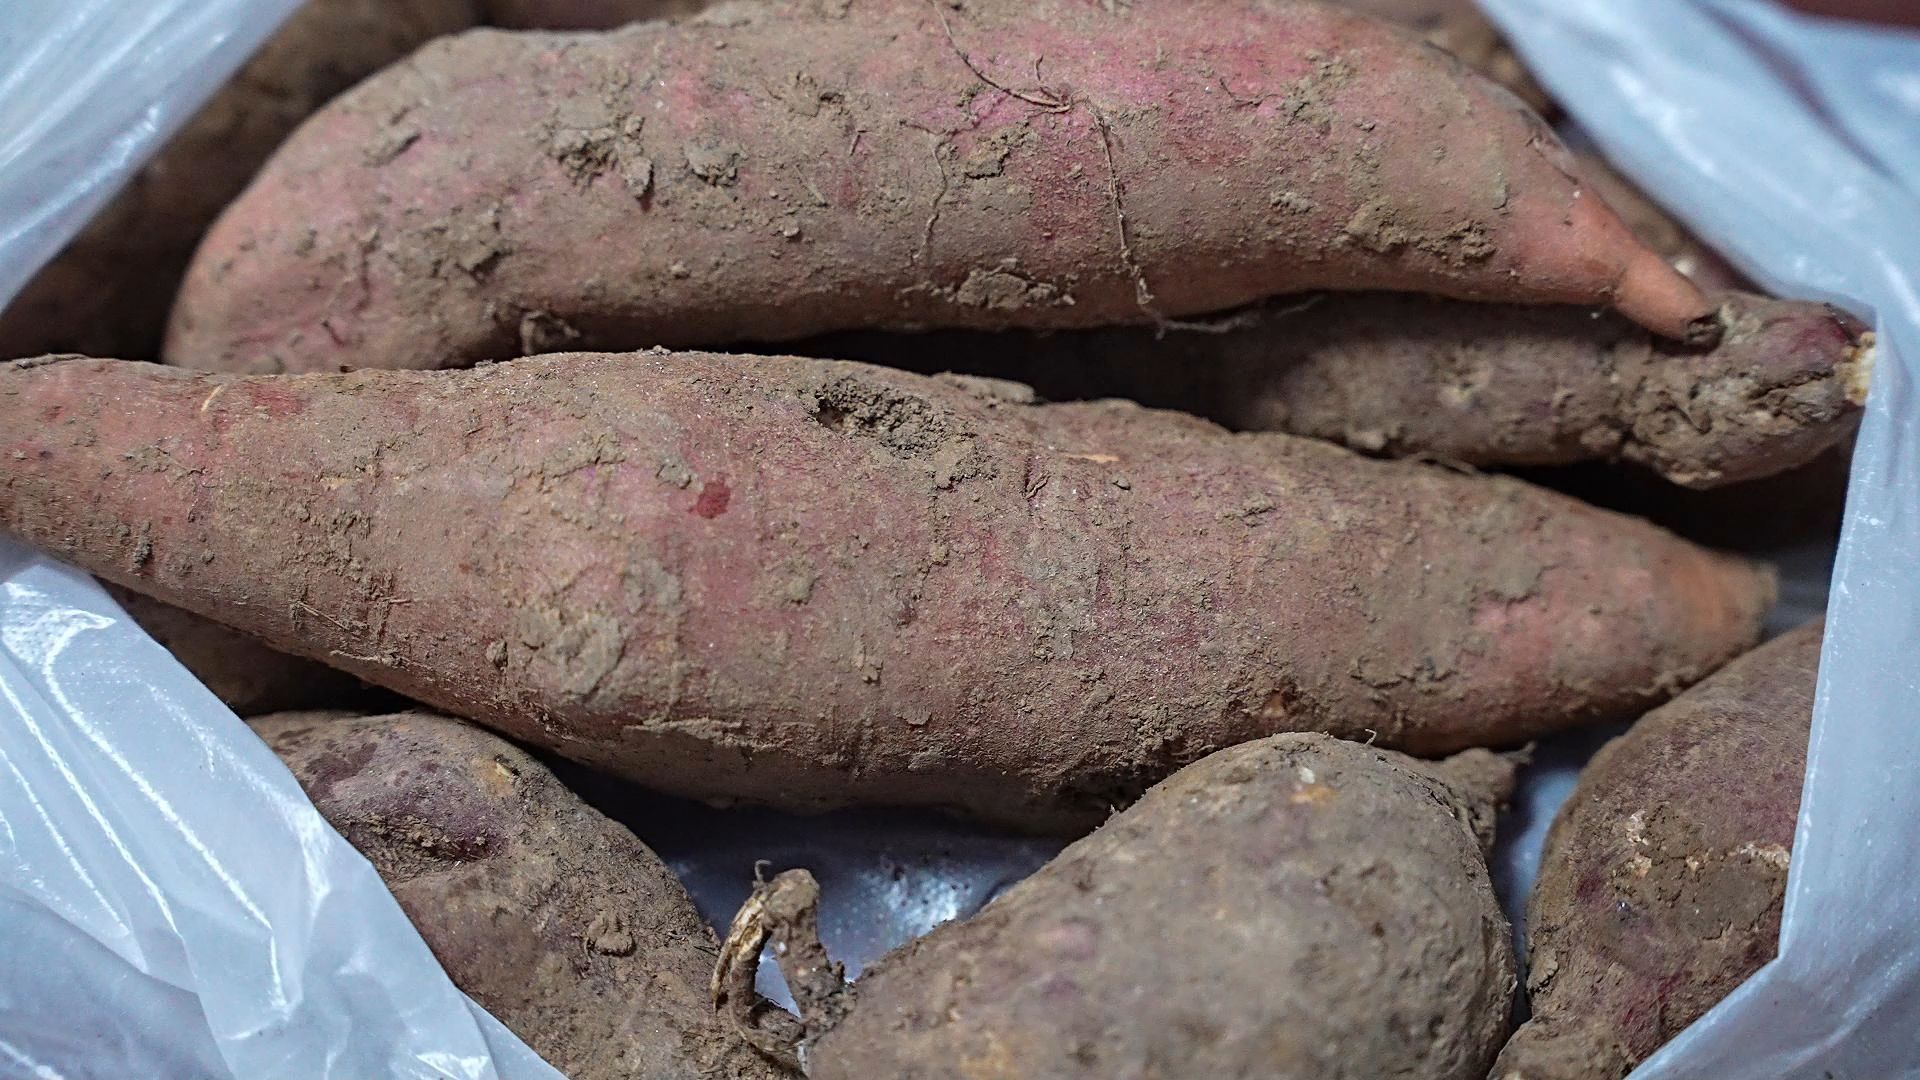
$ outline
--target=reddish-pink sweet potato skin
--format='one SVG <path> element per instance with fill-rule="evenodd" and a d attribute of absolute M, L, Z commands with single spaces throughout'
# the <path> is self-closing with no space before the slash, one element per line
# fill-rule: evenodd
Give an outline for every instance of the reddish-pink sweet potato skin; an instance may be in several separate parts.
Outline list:
<path fill-rule="evenodd" d="M 1277 435 L 1232 436 L 1205 422 L 1117 403 L 1037 407 L 1009 400 L 1009 389 L 842 363 L 664 353 L 543 357 L 467 371 L 238 378 L 75 358 L 0 370 L 1 527 L 95 571 L 445 709 L 672 791 L 816 808 L 854 801 L 953 805 L 1028 825 L 1080 824 L 1207 751 L 1281 730 L 1324 730 L 1424 752 L 1520 741 L 1559 726 L 1632 714 L 1709 672 L 1752 643 L 1773 590 L 1767 571 L 1515 481 L 1361 458 L 1329 445 Z"/>
<path fill-rule="evenodd" d="M 324 817 L 372 863 L 452 980 L 571 1080 L 701 1077 L 705 1080 L 775 1080 L 786 1075 L 739 1040 L 705 1000 L 715 939 L 672 871 L 630 832 L 588 807 L 534 758 L 506 741 L 459 721 L 419 711 L 382 716 L 288 712 L 251 721 L 256 732 L 279 754 Z"/>
<path fill-rule="evenodd" d="M 1186 0 L 1103 5 L 1076 0 L 976 0 L 959 9 L 917 0 L 781 1 L 589 36 L 471 32 L 434 44 L 338 101 L 299 131 L 208 237 L 174 311 L 167 358 L 180 366 L 263 372 L 442 366 L 537 352 L 775 340 L 858 326 L 1060 327 L 1153 322 L 1305 288 L 1402 288 L 1493 300 L 1607 302 L 1673 337 L 1698 333 L 1712 308 L 1574 179 L 1571 159 L 1535 115 L 1446 56 L 1392 27 L 1320 5 Z"/>
<path fill-rule="evenodd" d="M 1533 1018 L 1514 1035 L 1492 1074 L 1498 1080 L 1617 1080 L 1745 980 L 1775 954 L 1789 860 L 1797 820 L 1823 627 L 1815 622 L 1761 647 L 1651 714 L 1595 757 L 1554 824 L 1527 916 Z"/>
<path fill-rule="evenodd" d="M 131 180 L 124 191 L 0 313 L 0 358 L 69 351 L 141 359 L 158 359 L 170 307 L 195 247 L 215 219 L 298 123 L 339 93 L 435 36 L 469 28 L 479 22 L 478 0 L 307 0 L 244 68 Z"/>

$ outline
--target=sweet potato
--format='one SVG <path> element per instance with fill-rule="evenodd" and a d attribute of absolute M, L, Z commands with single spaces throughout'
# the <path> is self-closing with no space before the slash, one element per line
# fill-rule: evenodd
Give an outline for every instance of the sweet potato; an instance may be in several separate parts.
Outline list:
<path fill-rule="evenodd" d="M 1507 1029 L 1515 981 L 1507 923 L 1495 901 L 1480 845 L 1513 767 L 1483 750 L 1437 765 L 1319 736 L 1287 735 L 1242 745 L 1190 765 L 965 922 L 947 924 L 883 958 L 848 990 L 811 932 L 811 877 L 794 870 L 755 891 L 724 946 L 714 985 L 723 1007 L 750 978 L 763 938 L 771 936 L 805 1019 L 804 1059 L 814 1080 L 1171 1077 L 1242 1080 L 1417 1076 L 1425 1080 L 1480 1080 Z"/>
<path fill-rule="evenodd" d="M 603 30 L 617 28 L 627 23 L 695 13 L 711 5 L 711 0 L 485 0 L 489 22 L 496 26 L 515 29 L 568 30 Z"/>
<path fill-rule="evenodd" d="M 348 674 L 275 650 L 248 636 L 220 624 L 130 590 L 108 584 L 107 590 L 128 615 L 239 716 L 250 716 L 279 711 L 345 708 L 367 705 L 383 695 Z"/>
<path fill-rule="evenodd" d="M 1330 293 L 1250 308 L 1209 332 L 1176 332 L 1161 336 L 1130 328 L 1037 335 L 946 332 L 915 340 L 879 333 L 829 336 L 801 346 L 810 353 L 879 361 L 905 359 L 922 371 L 962 370 L 1029 381 L 1043 397 L 1059 401 L 1119 394 L 1151 405 L 1195 412 L 1237 429 L 1283 431 L 1329 439 L 1372 454 L 1436 456 L 1473 465 L 1527 466 L 1621 459 L 1648 466 L 1676 483 L 1701 489 L 1771 475 L 1804 464 L 1851 437 L 1858 425 L 1871 367 L 1872 334 L 1851 317 L 1822 304 L 1726 293 L 1718 298 L 1726 331 L 1714 349 L 1694 349 L 1665 341 L 1615 316 L 1581 307 L 1477 304 L 1399 293 Z"/>
<path fill-rule="evenodd" d="M 1123 6 L 1071 0 L 975 0 L 961 9 L 920 0 L 781 1 L 591 36 L 474 31 L 438 42 L 334 103 L 298 133 L 208 235 L 175 309 L 166 357 L 180 366 L 256 372 L 450 366 L 531 352 L 776 340 L 855 327 L 1067 327 L 1162 321 L 1305 288 L 1399 288 L 1507 301 L 1609 302 L 1656 331 L 1682 339 L 1716 332 L 1710 303 L 1573 179 L 1571 159 L 1534 115 L 1444 55 L 1383 24 L 1319 5 L 1225 0 L 1146 0 Z"/>
<path fill-rule="evenodd" d="M 100 574 L 441 708 L 674 793 L 815 808 L 857 802 L 947 805 L 1034 827 L 1079 826 L 1207 751 L 1283 730 L 1323 730 L 1426 753 L 1517 741 L 1566 725 L 1629 716 L 1714 669 L 1753 642 L 1773 590 L 1766 570 L 1514 481 L 1365 458 L 1309 439 L 1230 435 L 1203 421 L 1118 403 L 1031 407 L 1005 384 L 952 382 L 843 362 L 665 353 L 562 355 L 462 371 L 242 378 L 71 357 L 0 368 L 0 527 Z"/>
<path fill-rule="evenodd" d="M 354 82 L 399 59 L 430 38 L 476 25 L 479 0 L 308 0 L 247 64 L 129 183 L 128 187 L 0 313 L 0 358 L 69 351 L 147 359 L 159 358 L 168 310 L 196 245 L 211 224 L 298 123 Z"/>
<path fill-rule="evenodd" d="M 1582 150 L 1574 152 L 1580 177 L 1612 208 L 1641 242 L 1667 259 L 1671 265 L 1707 291 L 1748 290 L 1752 285 L 1725 259 L 1699 239 L 1597 153 Z"/>
<path fill-rule="evenodd" d="M 369 717 L 334 714 L 284 714 L 252 721 L 255 729 L 280 755 L 326 819 L 374 865 L 453 982 L 572 1080 L 627 1080 L 636 1076 L 766 1080 L 787 1075 L 740 1040 L 706 1000 L 716 941 L 671 871 L 633 834 L 586 806 L 525 751 L 466 724 L 421 712 Z"/>
<path fill-rule="evenodd" d="M 1505 86 L 1543 115 L 1553 108 L 1545 93 L 1525 70 L 1499 33 L 1470 0 L 1330 0 L 1340 6 L 1413 29 L 1431 43 L 1450 52 L 1477 71 Z M 563 30 L 608 30 L 636 21 L 688 14 L 713 6 L 713 0 L 489 0 L 489 22 L 507 28 Z"/>
<path fill-rule="evenodd" d="M 1509 89 L 1536 111 L 1548 116 L 1556 111 L 1548 94 L 1537 84 L 1497 29 L 1480 11 L 1474 0 L 1330 0 L 1339 6 L 1402 25 L 1419 32 L 1427 41 L 1455 55 L 1473 69 Z"/>
<path fill-rule="evenodd" d="M 1616 1080 L 1718 1002 L 1775 954 L 1800 797 L 1822 634 L 1818 621 L 1767 644 L 1651 714 L 1595 756 L 1552 828 L 1527 918 L 1534 1015 L 1504 1048 L 1493 1075 L 1497 1080 Z"/>

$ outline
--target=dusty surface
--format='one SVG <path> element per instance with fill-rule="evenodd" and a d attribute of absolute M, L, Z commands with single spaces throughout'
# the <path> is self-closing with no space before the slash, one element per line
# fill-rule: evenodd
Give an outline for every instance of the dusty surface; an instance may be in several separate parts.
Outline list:
<path fill-rule="evenodd" d="M 346 95 L 302 130 L 220 222 L 197 258 L 171 325 L 167 359 L 183 366 L 256 372 L 452 366 L 528 353 L 777 340 L 848 327 L 1064 327 L 1157 322 L 1308 288 L 1402 288 L 1484 299 L 1617 303 L 1675 337 L 1710 328 L 1708 304 L 1573 178 L 1573 161 L 1541 122 L 1507 94 L 1396 28 L 1318 5 L 1192 0 L 1097 4 L 1074 0 L 975 0 L 958 8 L 919 0 L 787 0 L 719 6 L 693 18 L 590 35 L 475 31 L 440 41 Z"/>
<path fill-rule="evenodd" d="M 692 14 L 712 5 L 711 0 L 483 0 L 489 23 L 505 28 L 547 30 L 601 30 L 617 28 L 631 22 Z"/>
<path fill-rule="evenodd" d="M 1534 80 L 1497 29 L 1480 11 L 1474 0 L 1330 0 L 1337 5 L 1408 27 L 1422 35 L 1427 41 L 1454 54 L 1472 68 L 1508 89 L 1536 111 L 1551 118 L 1558 110 L 1543 88 Z"/>
<path fill-rule="evenodd" d="M 1822 628 L 1817 622 L 1768 643 L 1648 717 L 1596 755 L 1553 827 L 1528 915 L 1534 1018 L 1510 1041 L 1493 1073 L 1496 1080 L 1616 1080 L 1701 1015 L 1774 955 L 1803 778 Z"/>
<path fill-rule="evenodd" d="M 947 332 L 913 337 L 874 333 L 834 335 L 802 343 L 801 351 L 937 371 L 954 370 L 1021 379 L 1052 400 L 1116 396 L 1204 415 L 1234 429 L 1283 431 L 1329 439 L 1369 454 L 1435 457 L 1465 464 L 1510 467 L 1621 460 L 1642 464 L 1689 488 L 1713 487 L 1785 472 L 1850 439 L 1860 421 L 1873 336 L 1853 318 L 1822 304 L 1731 293 L 1717 295 L 1724 332 L 1714 348 L 1694 348 L 1661 339 L 1616 316 L 1588 308 L 1478 304 L 1397 293 L 1352 293 L 1286 298 L 1246 310 L 1213 326 L 1166 332 L 1131 329 L 1036 334 Z"/>
<path fill-rule="evenodd" d="M 281 756 L 327 820 L 373 864 L 454 982 L 572 1080 L 631 1080 L 636 1077 L 768 1080 L 787 1075 L 740 1042 L 712 1011 L 705 988 L 717 943 L 677 880 L 643 843 L 581 802 L 526 752 L 478 729 L 427 712 L 361 718 L 335 714 L 286 714 L 254 720 L 253 727 Z"/>
<path fill-rule="evenodd" d="M 950 923 L 885 957 L 848 992 L 810 998 L 808 1065 L 816 1080 L 1027 1080 L 1031 1078 L 1190 1077 L 1254 1080 L 1480 1079 L 1506 1030 L 1515 979 L 1505 919 L 1494 900 L 1476 830 L 1511 779 L 1511 766 L 1480 750 L 1430 770 L 1400 755 L 1315 736 L 1283 736 L 1224 751 L 1180 772 L 964 923 Z M 803 983 L 817 969 L 804 927 L 780 925 L 804 870 L 758 891 L 785 967 L 798 967 Z"/>
<path fill-rule="evenodd" d="M 121 362 L 59 359 L 0 368 L 0 527 L 98 573 L 438 707 L 675 793 L 819 808 L 855 802 L 951 805 L 1035 828 L 1084 824 L 1208 751 L 1280 731 L 1322 730 L 1423 753 L 1521 742 L 1554 728 L 1637 715 L 1751 645 L 1773 592 L 1767 571 L 1519 482 L 1361 457 L 1311 439 L 1227 433 L 1203 421 L 1114 402 L 1033 407 L 1012 383 L 937 379 L 842 362 L 659 353 L 548 357 L 466 370 L 238 379 Z"/>
<path fill-rule="evenodd" d="M 477 0 L 308 0 L 247 65 L 129 183 L 128 187 L 0 313 L 0 358 L 68 351 L 137 359 L 158 359 L 170 305 L 195 247 L 212 222 L 299 123 L 334 96 L 433 37 L 471 27 L 479 21 Z"/>
<path fill-rule="evenodd" d="M 374 704 L 385 696 L 349 674 L 271 648 L 256 639 L 205 618 L 120 587 L 109 585 L 107 590 L 131 618 L 237 714 L 243 717 L 278 711 L 348 708 Z"/>

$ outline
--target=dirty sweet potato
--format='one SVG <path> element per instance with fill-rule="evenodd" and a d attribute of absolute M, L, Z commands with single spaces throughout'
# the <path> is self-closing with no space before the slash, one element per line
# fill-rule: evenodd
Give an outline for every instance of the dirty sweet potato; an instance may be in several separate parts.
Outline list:
<path fill-rule="evenodd" d="M 805 1020 L 802 1053 L 814 1080 L 1171 1077 L 1217 1080 L 1414 1076 L 1427 1080 L 1480 1080 L 1506 1032 L 1515 980 L 1506 920 L 1495 901 L 1481 847 L 1513 766 L 1482 750 L 1435 765 L 1320 736 L 1286 735 L 1242 745 L 1188 766 L 965 922 L 949 923 L 883 958 L 848 989 L 809 925 L 817 890 L 806 871 L 791 871 L 756 889 L 724 946 L 714 988 L 723 1008 L 750 979 L 763 939 L 771 937 Z"/>
<path fill-rule="evenodd" d="M 1019 387 L 814 360 L 662 352 L 555 356 L 460 371 L 235 377 L 123 362 L 52 358 L 0 368 L 0 527 L 90 570 L 445 710 L 674 793 L 815 808 L 858 802 L 946 805 L 1033 827 L 1080 826 L 1207 751 L 1283 730 L 1324 730 L 1428 754 L 1518 741 L 1567 725 L 1630 716 L 1709 672 L 1753 642 L 1773 591 L 1768 571 L 1516 481 L 1365 458 L 1314 440 L 1228 433 L 1200 420 L 1119 403 L 1022 405 Z"/>
<path fill-rule="evenodd" d="M 1400 293 L 1328 293 L 1250 308 L 1206 332 L 1153 333 L 1131 328 L 1035 335 L 947 332 L 916 339 L 877 333 L 827 336 L 804 344 L 805 351 L 854 359 L 901 360 L 925 371 L 959 370 L 1022 380 L 1053 401 L 1116 395 L 1199 414 L 1236 429 L 1283 431 L 1333 440 L 1362 451 L 1391 456 L 1435 456 L 1476 466 L 1538 466 L 1593 460 L 1631 460 L 1691 488 L 1711 487 L 1772 475 L 1806 463 L 1849 439 L 1858 426 L 1871 368 L 1873 335 L 1854 319 L 1826 305 L 1732 293 L 1718 296 L 1724 332 L 1715 348 L 1692 348 L 1661 339 L 1618 317 L 1583 307 L 1478 304 Z"/>
<path fill-rule="evenodd" d="M 1331 0 L 1337 5 L 1416 30 L 1429 42 L 1454 54 L 1471 68 L 1504 85 L 1537 111 L 1547 113 L 1552 107 L 1544 91 L 1531 78 L 1495 27 L 1481 14 L 1472 0 Z M 608 30 L 638 21 L 693 13 L 714 5 L 714 0 L 488 0 L 488 17 L 493 25 L 515 29 Z"/>
<path fill-rule="evenodd" d="M 639 839 L 584 804 L 525 751 L 469 725 L 425 712 L 381 716 L 292 713 L 252 720 L 255 731 L 281 756 L 323 816 L 373 864 L 453 982 L 571 1080 L 700 1077 L 716 1080 L 771 1080 L 789 1075 L 750 1048 L 709 1005 L 707 986 L 717 942 L 672 872 Z"/>
<path fill-rule="evenodd" d="M 1527 916 L 1533 1017 L 1502 1050 L 1494 1080 L 1616 1080 L 1716 1004 L 1775 954 L 1803 777 L 1823 628 L 1817 621 L 1767 644 L 1651 714 L 1596 755 L 1554 824 Z"/>
<path fill-rule="evenodd" d="M 1226 0 L 1146 0 L 1123 6 L 1071 0 L 975 0 L 961 8 L 917 0 L 781 1 L 591 35 L 475 31 L 439 41 L 340 99 L 297 133 L 208 235 L 175 309 L 166 358 L 179 366 L 258 372 L 449 366 L 528 353 L 777 340 L 858 327 L 1050 328 L 1164 321 L 1305 288 L 1397 288 L 1489 300 L 1612 303 L 1630 317 L 1678 339 L 1715 333 L 1711 304 L 1573 178 L 1572 160 L 1537 117 L 1450 58 L 1388 25 L 1320 5 Z"/>
<path fill-rule="evenodd" d="M 158 359 L 170 305 L 195 247 L 207 229 L 299 122 L 355 82 L 395 61 L 434 36 L 472 27 L 479 21 L 477 0 L 307 0 L 249 63 L 131 180 L 125 190 L 0 313 L 0 358 L 70 351 L 144 359 Z"/>
<path fill-rule="evenodd" d="M 383 695 L 352 676 L 313 661 L 288 655 L 228 627 L 122 587 L 107 585 L 107 590 L 127 614 L 233 711 L 241 717 L 296 709 L 307 710 L 357 707 L 370 704 Z"/>
<path fill-rule="evenodd" d="M 1410 28 L 1423 36 L 1427 41 L 1455 55 L 1473 69 L 1512 91 L 1532 108 L 1546 116 L 1556 111 L 1545 90 L 1534 80 L 1498 30 L 1480 11 L 1474 0 L 1330 0 L 1340 6 Z"/>

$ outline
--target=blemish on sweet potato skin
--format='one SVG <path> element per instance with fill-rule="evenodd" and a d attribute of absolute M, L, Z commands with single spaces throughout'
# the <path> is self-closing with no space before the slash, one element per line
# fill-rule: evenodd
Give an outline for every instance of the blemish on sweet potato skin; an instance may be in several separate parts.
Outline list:
<path fill-rule="evenodd" d="M 1752 642 L 1772 593 L 1766 571 L 1517 482 L 1361 456 L 1282 435 L 1233 435 L 1200 420 L 1113 402 L 1034 406 L 1002 384 L 936 379 L 844 362 L 662 353 L 558 356 L 462 371 L 276 377 L 305 411 L 280 421 L 249 406 L 248 379 L 88 359 L 0 368 L 0 430 L 23 433 L 26 457 L 0 472 L 0 527 L 103 575 L 447 711 L 673 792 L 816 809 L 853 802 L 945 805 L 1037 829 L 1080 827 L 1207 752 L 1282 730 L 1323 730 L 1426 754 L 1522 741 L 1556 727 L 1631 715 L 1701 677 Z M 727 513 L 711 520 L 687 511 L 714 482 L 728 489 Z M 70 408 L 56 424 L 22 422 L 57 400 Z"/>
<path fill-rule="evenodd" d="M 1625 304 L 1634 318 L 1678 338 L 1711 307 L 1580 185 L 1550 130 L 1509 95 L 1395 28 L 1324 6 L 1209 0 L 1103 5 L 1074 0 L 976 0 L 960 7 L 917 0 L 779 1 L 591 35 L 475 31 L 441 40 L 344 96 L 304 126 L 209 234 L 175 308 L 166 355 L 174 365 L 250 372 L 456 365 L 543 351 L 779 341 L 840 328 L 1145 326 L 1307 288 L 1398 288 L 1477 299 Z"/>
<path fill-rule="evenodd" d="M 1493 1072 L 1495 1080 L 1616 1080 L 1699 1017 L 1775 955 L 1790 853 L 1797 821 L 1823 626 L 1817 621 L 1758 648 L 1648 716 L 1594 757 L 1553 827 L 1527 914 L 1534 1018 L 1514 1035 Z"/>
<path fill-rule="evenodd" d="M 383 716 L 287 713 L 252 720 L 252 726 L 283 759 L 325 818 L 371 861 L 453 981 L 567 1076 L 580 1080 L 625 1080 L 637 1076 L 696 1076 L 727 1080 L 775 1080 L 788 1074 L 762 1059 L 716 1020 L 704 997 L 714 938 L 672 872 L 640 841 L 581 802 L 535 759 L 505 741 L 461 722 L 420 711 Z"/>

